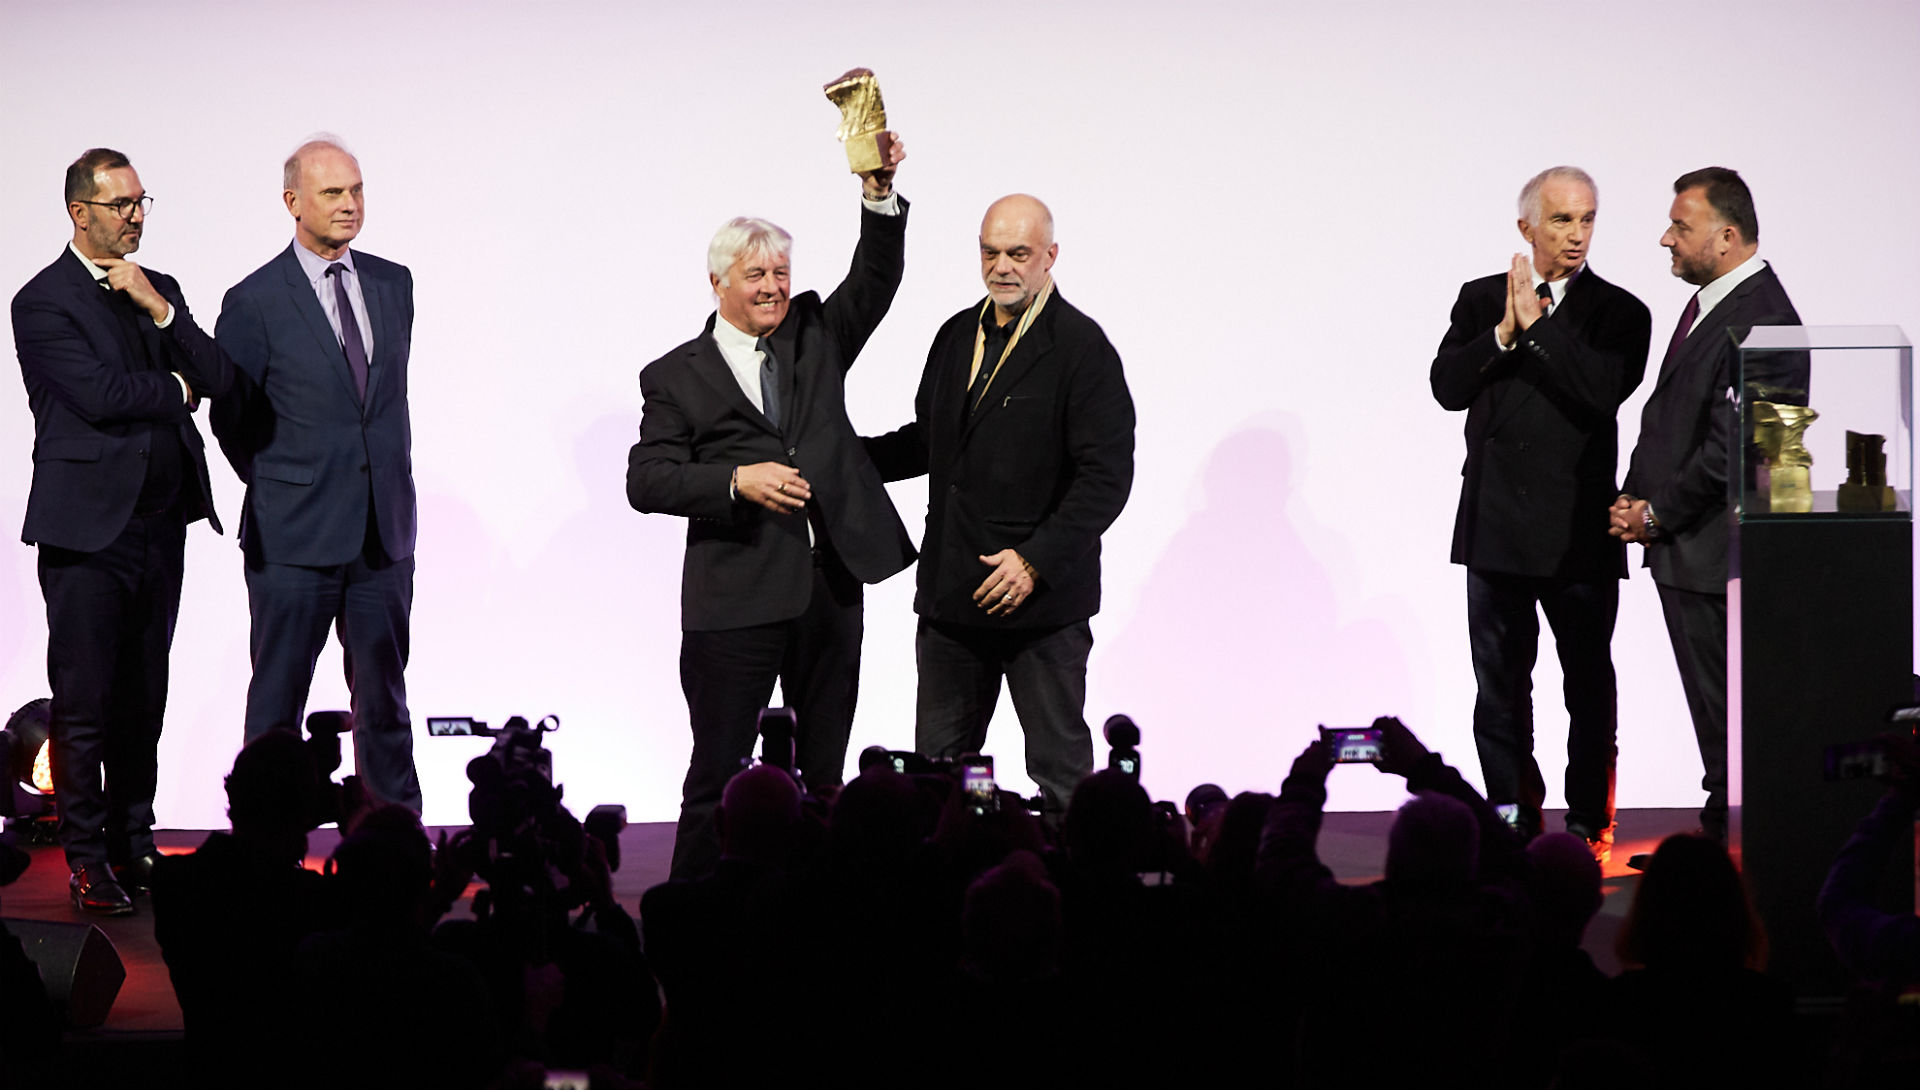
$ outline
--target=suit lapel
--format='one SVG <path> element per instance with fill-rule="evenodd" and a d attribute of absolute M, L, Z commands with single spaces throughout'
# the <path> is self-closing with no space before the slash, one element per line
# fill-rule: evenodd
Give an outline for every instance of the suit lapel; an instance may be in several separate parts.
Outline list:
<path fill-rule="evenodd" d="M 343 349 L 292 247 L 296 242 L 283 252 L 280 263 L 284 283 L 294 307 L 308 326 L 309 331 L 331 363 L 348 396 L 357 402 L 359 398 Z"/>
<path fill-rule="evenodd" d="M 1769 266 L 1740 283 L 1710 311 L 1701 317 L 1670 360 L 1665 361 L 1654 390 L 1655 395 L 1678 375 L 1688 370 L 1696 358 L 1711 355 L 1722 343 L 1732 322 L 1727 320 L 1745 298 L 1758 288 L 1758 282 L 1771 271 Z"/>
<path fill-rule="evenodd" d="M 95 323 L 111 331 L 111 335 L 122 350 L 121 367 L 128 372 L 136 370 L 136 363 L 141 359 L 142 347 L 129 339 L 130 332 L 115 311 L 110 292 L 102 287 L 68 250 L 63 259 L 75 305 L 81 314 L 90 316 Z"/>
<path fill-rule="evenodd" d="M 713 339 L 714 322 L 718 320 L 717 315 L 710 318 L 701 336 L 688 349 L 688 367 L 732 408 L 764 430 L 777 436 L 781 433 L 748 399 Z M 779 352 L 781 347 L 777 342 L 774 351 Z"/>
<path fill-rule="evenodd" d="M 382 378 L 390 368 L 376 365 L 384 359 L 383 353 L 391 353 L 397 335 L 389 328 L 387 317 L 392 311 L 388 294 L 388 283 L 385 277 L 375 273 L 368 262 L 358 262 L 356 273 L 360 277 L 362 292 L 368 314 L 368 324 L 374 332 L 373 352 L 369 360 L 369 372 L 367 389 L 363 401 L 363 410 L 370 413 Z"/>
<path fill-rule="evenodd" d="M 1016 392 L 1021 382 L 1052 349 L 1053 343 L 1051 332 L 1053 313 L 1049 309 L 1039 315 L 991 380 L 979 408 L 967 413 L 961 433 L 960 445 L 964 446 L 981 421 L 1004 409 L 1008 398 Z M 980 367 L 991 371 L 996 360 L 983 357 Z M 1056 291 L 1048 306 L 1062 305 L 1063 301 Z M 969 342 L 964 368 L 971 367 L 971 342 Z M 963 404 L 965 395 L 965 369 L 961 373 Z"/>

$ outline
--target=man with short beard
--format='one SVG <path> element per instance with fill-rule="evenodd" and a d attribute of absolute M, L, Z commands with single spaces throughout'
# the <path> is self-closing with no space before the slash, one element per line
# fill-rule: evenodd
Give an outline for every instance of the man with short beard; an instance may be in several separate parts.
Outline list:
<path fill-rule="evenodd" d="M 218 533 L 201 436 L 190 420 L 199 398 L 224 396 L 233 380 L 233 366 L 194 321 L 176 281 L 126 259 L 139 248 L 151 200 L 124 154 L 97 147 L 68 166 L 64 187 L 73 238 L 57 259 L 20 290 L 11 304 L 15 342 L 35 423 L 34 470 L 22 538 L 39 547 L 38 569 L 47 611 L 54 780 L 73 903 L 83 913 L 120 916 L 135 911 L 128 893 L 147 890 L 157 856 L 152 837 L 158 744 L 168 688 L 168 657 L 181 593 L 185 527 L 205 517 Z"/>
<path fill-rule="evenodd" d="M 1728 469 L 1731 437 L 1737 429 L 1738 399 L 1732 396 L 1736 341 L 1755 325 L 1798 325 L 1801 321 L 1771 266 L 1757 255 L 1758 229 L 1751 193 L 1736 171 L 1710 166 L 1676 179 L 1669 225 L 1659 243 L 1670 251 L 1673 275 L 1699 288 L 1683 310 L 1643 414 L 1642 427 L 1622 493 L 1611 507 L 1611 533 L 1622 540 L 1644 544 L 1644 561 L 1655 579 L 1702 758 L 1707 799 L 1700 815 L 1702 833 L 1726 844 L 1728 833 L 1727 691 Z M 1806 357 L 1784 354 L 1789 370 L 1772 381 L 1805 397 L 1810 377 Z"/>
<path fill-rule="evenodd" d="M 981 270 L 988 296 L 948 320 L 935 336 L 915 402 L 915 421 L 868 444 L 886 480 L 929 474 L 929 501 L 916 596 L 918 684 L 915 748 L 933 758 L 980 752 L 1005 679 L 1026 737 L 1027 768 L 1052 818 L 1063 816 L 1075 787 L 1093 768 L 1091 735 L 1084 718 L 1087 663 L 1093 641 L 1089 620 L 1100 608 L 1100 537 L 1123 510 L 1132 483 L 1135 414 L 1119 356 L 1099 326 L 1058 294 L 1050 271 L 1058 254 L 1051 211 L 1036 198 L 1019 193 L 995 201 L 984 217 L 979 238 Z"/>

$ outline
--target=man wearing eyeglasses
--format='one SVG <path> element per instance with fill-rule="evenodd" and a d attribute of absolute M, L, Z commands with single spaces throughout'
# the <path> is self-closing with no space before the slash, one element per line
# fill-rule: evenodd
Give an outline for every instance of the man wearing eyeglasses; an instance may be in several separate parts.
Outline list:
<path fill-rule="evenodd" d="M 47 611 L 54 779 L 73 903 L 83 913 L 121 916 L 135 911 L 129 893 L 146 891 L 156 856 L 152 835 L 158 742 L 167 694 L 168 656 L 181 593 L 185 529 L 204 517 L 218 532 L 202 439 L 190 418 L 200 398 L 224 396 L 233 380 L 234 367 L 192 318 L 176 280 L 126 260 L 139 247 L 152 202 L 126 155 L 97 147 L 66 168 L 65 195 L 73 233 L 67 248 L 14 297 L 11 311 L 16 347 L 35 424 L 34 472 L 21 538 L 38 547 L 38 572 Z"/>
<path fill-rule="evenodd" d="M 364 186 L 357 159 L 334 137 L 322 134 L 305 141 L 284 163 L 282 199 L 296 226 L 293 243 L 227 293 L 215 333 L 239 369 L 233 396 L 215 408 L 212 423 L 223 450 L 247 488 L 240 531 L 251 618 L 252 679 L 247 694 L 244 735 L 250 741 L 274 729 L 299 732 L 316 662 L 332 631 L 338 630 L 351 697 L 356 772 L 363 786 L 378 800 L 422 808 L 404 683 L 413 590 L 416 503 L 411 464 L 407 374 L 413 313 L 413 285 L 408 268 L 352 248 L 365 220 Z"/>

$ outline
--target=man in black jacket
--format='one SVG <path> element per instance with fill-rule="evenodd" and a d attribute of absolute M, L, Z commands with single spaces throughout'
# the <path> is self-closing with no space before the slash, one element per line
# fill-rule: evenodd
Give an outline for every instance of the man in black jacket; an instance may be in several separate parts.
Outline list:
<path fill-rule="evenodd" d="M 1093 769 L 1091 735 L 1084 718 L 1086 664 L 1093 640 L 1088 620 L 1100 607 L 1100 536 L 1124 508 L 1133 477 L 1134 411 L 1119 357 L 1099 326 L 1059 296 L 1049 273 L 1057 253 L 1050 210 L 1034 197 L 1013 194 L 990 205 L 981 228 L 980 254 L 988 298 L 956 314 L 936 334 L 916 398 L 915 422 L 868 445 L 888 481 L 929 473 L 929 502 L 915 604 L 919 616 L 916 747 L 934 758 L 979 752 L 1005 678 L 1027 737 L 1027 768 L 1054 815 L 1064 812 L 1075 785 Z"/>
<path fill-rule="evenodd" d="M 639 440 L 630 451 L 626 491 L 633 508 L 688 518 L 683 574 L 681 674 L 694 740 L 675 846 L 672 877 L 698 877 L 720 857 L 714 814 L 726 784 L 753 750 L 757 713 L 769 700 L 776 678 L 798 717 L 796 765 L 811 788 L 839 785 L 857 696 L 865 585 L 902 571 L 913 559 L 912 544 L 846 415 L 844 376 L 888 310 L 902 274 L 907 203 L 891 187 L 905 145 L 895 138 L 885 167 L 863 174 L 861 238 L 846 278 L 824 302 L 813 291 L 789 298 L 789 234 L 763 219 L 737 218 L 722 226 L 710 245 L 707 265 L 718 308 L 701 333 L 645 367 L 639 376 L 644 402 Z"/>
<path fill-rule="evenodd" d="M 1531 257 L 1515 253 L 1508 271 L 1464 284 L 1429 375 L 1435 399 L 1447 410 L 1468 409 L 1464 477 L 1453 539 L 1452 561 L 1467 566 L 1469 632 L 1478 689 L 1473 723 L 1489 800 L 1527 837 L 1539 833 L 1545 784 L 1533 754 L 1532 683 L 1542 609 L 1553 629 L 1564 678 L 1569 727 L 1565 789 L 1568 830 L 1586 839 L 1598 859 L 1608 858 L 1613 836 L 1617 700 L 1610 646 L 1626 559 L 1600 510 L 1615 493 L 1618 407 L 1642 380 L 1649 341 L 1650 313 L 1635 297 L 1594 274 L 1587 262 L 1598 193 L 1586 172 L 1562 165 L 1537 174 L 1520 192 L 1518 229 L 1531 246 Z"/>

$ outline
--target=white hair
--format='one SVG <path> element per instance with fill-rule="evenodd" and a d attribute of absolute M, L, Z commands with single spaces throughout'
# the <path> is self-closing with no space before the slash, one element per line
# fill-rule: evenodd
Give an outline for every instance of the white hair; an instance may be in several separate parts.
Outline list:
<path fill-rule="evenodd" d="M 1521 191 L 1518 200 L 1518 211 L 1522 220 L 1531 225 L 1538 226 L 1543 212 L 1541 192 L 1548 180 L 1563 179 L 1584 185 L 1592 195 L 1597 207 L 1598 201 L 1598 190 L 1590 175 L 1580 168 L 1562 165 L 1542 171 L 1527 182 Z"/>
<path fill-rule="evenodd" d="M 735 217 L 721 226 L 710 243 L 707 260 L 709 272 L 724 287 L 728 286 L 728 273 L 734 263 L 750 255 L 787 256 L 791 253 L 792 237 L 788 232 L 769 221 L 751 217 Z"/>
<path fill-rule="evenodd" d="M 309 136 L 288 156 L 283 165 L 283 189 L 296 192 L 299 187 L 302 155 L 321 148 L 332 148 L 357 160 L 341 139 L 333 134 L 325 132 L 318 132 Z"/>

